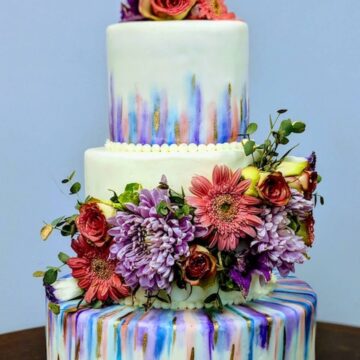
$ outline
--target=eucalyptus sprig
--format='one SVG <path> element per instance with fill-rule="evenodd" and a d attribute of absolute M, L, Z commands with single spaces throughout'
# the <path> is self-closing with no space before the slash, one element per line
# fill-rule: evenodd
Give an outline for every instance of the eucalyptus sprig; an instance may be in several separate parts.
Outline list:
<path fill-rule="evenodd" d="M 49 223 L 45 222 L 44 226 L 40 229 L 40 235 L 42 240 L 47 240 L 50 236 L 54 230 L 59 230 L 62 236 L 74 236 L 77 231 L 75 220 L 77 216 L 77 214 L 66 217 L 67 216 L 62 216 L 56 219 Z M 77 173 L 73 170 L 70 175 L 60 181 L 63 184 L 69 185 L 69 195 L 73 195 L 78 193 L 81 189 L 81 184 L 73 179 Z M 82 203 L 78 200 L 76 208 L 78 209 Z M 84 201 L 87 202 L 88 198 Z"/>
<path fill-rule="evenodd" d="M 63 263 L 61 265 L 56 267 L 54 266 L 47 266 L 47 270 L 45 271 L 36 271 L 33 273 L 33 277 L 40 278 L 42 278 L 44 286 L 53 284 L 57 279 L 58 277 L 58 273 L 61 272 L 61 268 L 66 265 L 70 257 L 70 256 L 62 252 L 61 251 L 58 255 L 58 259 Z"/>
<path fill-rule="evenodd" d="M 257 130 L 258 126 L 256 123 L 250 123 L 247 128 L 246 133 L 242 135 L 249 141 L 243 142 L 244 151 L 247 156 L 251 155 L 253 158 L 254 166 L 264 171 L 273 171 L 290 153 L 293 150 L 298 146 L 298 144 L 287 150 L 284 154 L 280 156 L 279 149 L 280 145 L 286 145 L 290 142 L 289 137 L 292 134 L 299 134 L 304 132 L 306 127 L 305 123 L 298 121 L 293 121 L 289 118 L 281 121 L 280 125 L 276 127 L 282 115 L 288 111 L 285 109 L 281 109 L 277 111 L 277 115 L 274 120 L 270 114 L 269 119 L 270 130 L 267 137 L 263 143 L 258 145 L 256 143 L 251 137 Z"/>

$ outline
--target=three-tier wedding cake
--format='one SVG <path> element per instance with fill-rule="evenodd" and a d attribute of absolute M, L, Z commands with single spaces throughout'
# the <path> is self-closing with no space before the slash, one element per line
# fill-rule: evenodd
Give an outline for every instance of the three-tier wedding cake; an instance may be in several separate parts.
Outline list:
<path fill-rule="evenodd" d="M 289 274 L 297 263 L 304 263 L 314 239 L 313 224 L 314 191 L 319 178 L 315 170 L 316 154 L 306 158 L 289 156 L 289 151 L 280 152 L 280 148 L 288 143 L 290 135 L 304 132 L 305 123 L 282 118 L 287 110 L 281 110 L 271 119 L 269 137 L 260 145 L 251 138 L 258 125 L 249 121 L 248 76 L 249 56 L 248 26 L 245 22 L 235 19 L 221 0 L 132 0 L 122 6 L 122 22 L 107 28 L 109 99 L 109 138 L 104 147 L 90 149 L 85 152 L 85 201 L 77 200 L 77 214 L 63 216 L 44 226 L 40 234 L 45 240 L 55 228 L 64 236 L 70 236 L 73 257 L 59 252 L 60 266 L 36 272 L 35 276 L 43 277 L 47 298 L 47 354 L 49 360 L 92 359 L 155 360 L 314 359 L 316 295 L 308 285 Z M 73 196 L 81 188 L 73 173 L 62 181 Z M 71 269 L 71 275 L 59 276 L 60 269 L 65 264 Z"/>

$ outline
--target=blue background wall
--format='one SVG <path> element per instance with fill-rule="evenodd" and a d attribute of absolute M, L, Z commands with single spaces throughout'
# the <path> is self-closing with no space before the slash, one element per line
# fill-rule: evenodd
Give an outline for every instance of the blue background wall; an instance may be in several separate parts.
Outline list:
<path fill-rule="evenodd" d="M 0 333 L 44 324 L 44 299 L 40 281 L 31 277 L 32 272 L 50 264 L 56 265 L 56 255 L 61 250 L 68 250 L 68 243 L 61 237 L 55 237 L 45 244 L 38 238 L 42 220 L 50 220 L 71 210 L 73 202 L 58 185 L 58 181 L 73 169 L 78 169 L 82 177 L 83 153 L 86 148 L 102 145 L 107 136 L 107 89 L 105 59 L 105 29 L 107 25 L 117 21 L 118 1 L 72 0 L 32 0 L 25 2 L 2 1 L 0 15 L 0 186 Z M 310 282 L 319 294 L 319 320 L 360 326 L 360 300 L 359 169 L 360 37 L 360 3 L 355 0 L 279 1 L 230 0 L 228 5 L 249 23 L 251 31 L 251 110 L 252 121 L 265 122 L 269 113 L 283 107 L 290 109 L 290 116 L 308 122 L 308 134 L 302 137 L 302 144 L 297 153 L 306 154 L 316 147 L 319 157 L 319 169 L 325 179 L 320 188 L 326 199 L 326 206 L 317 209 L 317 244 L 311 252 L 312 260 L 298 269 L 298 275 Z"/>

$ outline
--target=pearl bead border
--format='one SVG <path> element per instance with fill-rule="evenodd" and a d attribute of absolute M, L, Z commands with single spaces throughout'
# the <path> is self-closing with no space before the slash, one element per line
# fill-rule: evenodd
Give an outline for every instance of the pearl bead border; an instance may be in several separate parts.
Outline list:
<path fill-rule="evenodd" d="M 243 144 L 246 140 L 242 142 L 221 143 L 213 144 L 184 144 L 170 144 L 172 145 L 165 144 L 161 145 L 153 144 L 154 145 L 146 144 L 142 144 L 124 143 L 114 142 L 107 140 L 105 144 L 105 148 L 110 151 L 119 152 L 128 152 L 151 153 L 149 152 L 158 153 L 160 152 L 165 153 L 172 153 L 176 152 L 185 153 L 207 152 L 228 151 L 232 150 L 243 151 Z"/>

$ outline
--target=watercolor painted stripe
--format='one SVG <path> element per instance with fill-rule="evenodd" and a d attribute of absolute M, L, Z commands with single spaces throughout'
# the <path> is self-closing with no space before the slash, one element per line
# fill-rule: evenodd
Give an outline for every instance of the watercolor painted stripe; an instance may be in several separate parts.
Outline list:
<path fill-rule="evenodd" d="M 197 144 L 220 143 L 236 141 L 241 139 L 240 133 L 244 135 L 248 121 L 248 101 L 246 88 L 241 92 L 240 97 L 234 93 L 231 84 L 226 84 L 218 99 L 209 103 L 204 103 L 203 91 L 201 85 L 194 76 L 189 77 L 187 105 L 177 105 L 177 99 L 169 99 L 166 91 L 155 89 L 149 94 L 141 94 L 137 92 L 120 96 L 115 95 L 113 78 L 110 74 L 109 85 L 109 131 L 111 141 L 146 144 L 154 144 L 193 143 Z"/>

